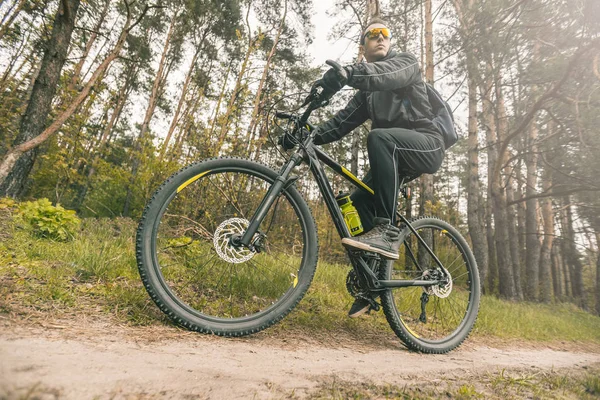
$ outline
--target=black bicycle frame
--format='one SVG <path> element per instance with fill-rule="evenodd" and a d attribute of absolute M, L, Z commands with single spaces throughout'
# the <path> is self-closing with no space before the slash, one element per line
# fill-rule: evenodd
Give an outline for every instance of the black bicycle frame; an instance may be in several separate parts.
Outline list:
<path fill-rule="evenodd" d="M 271 207 L 287 186 L 294 183 L 297 177 L 291 175 L 292 170 L 303 162 L 308 164 L 326 204 L 334 224 L 341 238 L 347 238 L 351 236 L 340 209 L 337 204 L 333 190 L 326 176 L 323 164 L 327 165 L 333 170 L 358 188 L 373 194 L 373 190 L 349 171 L 335 161 L 321 149 L 312 143 L 312 137 L 308 137 L 300 150 L 294 153 L 289 160 L 283 167 L 253 216 L 249 222 L 249 226 L 239 242 L 244 246 L 252 247 L 252 239 L 258 228 Z M 410 286 L 430 286 L 440 284 L 440 280 L 379 280 L 367 263 L 364 258 L 352 253 L 359 253 L 348 250 L 349 256 L 361 284 L 373 291 Z M 443 267 L 440 261 L 427 244 L 423 238 L 419 235 L 406 218 L 400 215 L 402 222 L 408 226 L 411 232 L 415 234 L 419 241 L 443 271 Z"/>

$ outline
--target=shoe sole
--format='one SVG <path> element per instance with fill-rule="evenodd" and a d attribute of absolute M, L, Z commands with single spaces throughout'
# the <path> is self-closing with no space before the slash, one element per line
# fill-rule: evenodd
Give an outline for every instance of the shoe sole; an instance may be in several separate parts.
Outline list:
<path fill-rule="evenodd" d="M 349 317 L 352 318 L 356 318 L 364 314 L 369 310 L 370 306 L 370 304 L 368 304 L 368 305 L 352 314 L 348 314 Z"/>
<path fill-rule="evenodd" d="M 379 254 L 388 259 L 396 260 L 400 257 L 398 254 L 392 253 L 376 247 L 371 246 L 367 244 L 348 238 L 341 239 L 344 246 L 362 250 L 372 252 Z"/>

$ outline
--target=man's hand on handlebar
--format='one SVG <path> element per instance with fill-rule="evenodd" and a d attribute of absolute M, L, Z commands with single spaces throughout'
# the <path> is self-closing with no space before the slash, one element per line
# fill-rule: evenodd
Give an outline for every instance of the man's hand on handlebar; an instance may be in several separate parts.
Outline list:
<path fill-rule="evenodd" d="M 339 64 L 331 60 L 327 60 L 327 64 L 332 67 L 325 73 L 321 79 L 315 82 L 315 86 L 319 86 L 323 88 L 325 93 L 327 93 L 329 97 L 336 93 L 343 88 L 351 77 L 353 71 L 351 67 L 343 67 Z"/>
<path fill-rule="evenodd" d="M 344 87 L 348 81 L 348 74 L 341 74 L 334 68 L 330 68 L 323 76 L 321 80 L 321 85 L 327 92 L 331 92 L 336 93 Z"/>
<path fill-rule="evenodd" d="M 277 112 L 275 116 L 281 119 L 287 119 L 296 124 L 295 128 L 292 132 L 288 132 L 278 138 L 278 143 L 285 151 L 290 150 L 302 143 L 310 135 L 312 130 L 317 129 L 308 123 L 308 119 L 312 111 L 313 111 L 328 104 L 330 98 L 342 88 L 352 76 L 353 70 L 352 66 L 342 67 L 339 63 L 327 59 L 326 63 L 332 67 L 325 73 L 321 79 L 314 82 L 308 95 L 300 107 L 308 106 L 301 117 L 296 116 L 282 112 Z M 318 135 L 315 130 L 313 134 Z M 308 130 L 305 126 L 309 126 Z"/>

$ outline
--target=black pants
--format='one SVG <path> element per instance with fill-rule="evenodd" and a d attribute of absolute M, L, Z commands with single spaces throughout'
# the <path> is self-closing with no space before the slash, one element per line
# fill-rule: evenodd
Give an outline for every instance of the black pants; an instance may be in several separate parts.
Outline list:
<path fill-rule="evenodd" d="M 371 130 L 367 139 L 367 146 L 370 168 L 363 181 L 374 190 L 374 195 L 359 189 L 351 193 L 351 198 L 359 213 L 365 232 L 373 228 L 373 218 L 378 217 L 389 218 L 394 224 L 396 212 L 398 193 L 401 183 L 414 179 L 424 173 L 432 174 L 438 170 L 443 160 L 445 151 L 442 138 L 439 134 L 415 131 L 401 128 L 393 128 Z"/>

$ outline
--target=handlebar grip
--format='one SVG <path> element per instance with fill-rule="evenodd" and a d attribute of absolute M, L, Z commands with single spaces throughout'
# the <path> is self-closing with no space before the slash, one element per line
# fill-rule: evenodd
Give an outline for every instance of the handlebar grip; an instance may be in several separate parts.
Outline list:
<path fill-rule="evenodd" d="M 342 68 L 340 64 L 333 60 L 329 59 L 327 59 L 326 62 L 327 65 L 329 65 L 337 71 L 341 70 Z"/>
<path fill-rule="evenodd" d="M 327 61 L 326 59 L 326 64 L 330 65 L 344 81 L 348 79 L 348 75 L 346 71 L 340 64 L 335 61 L 328 59 Z"/>
<path fill-rule="evenodd" d="M 276 112 L 275 117 L 276 115 L 276 118 L 285 119 L 289 119 L 293 116 L 292 115 L 287 113 L 281 112 Z"/>

